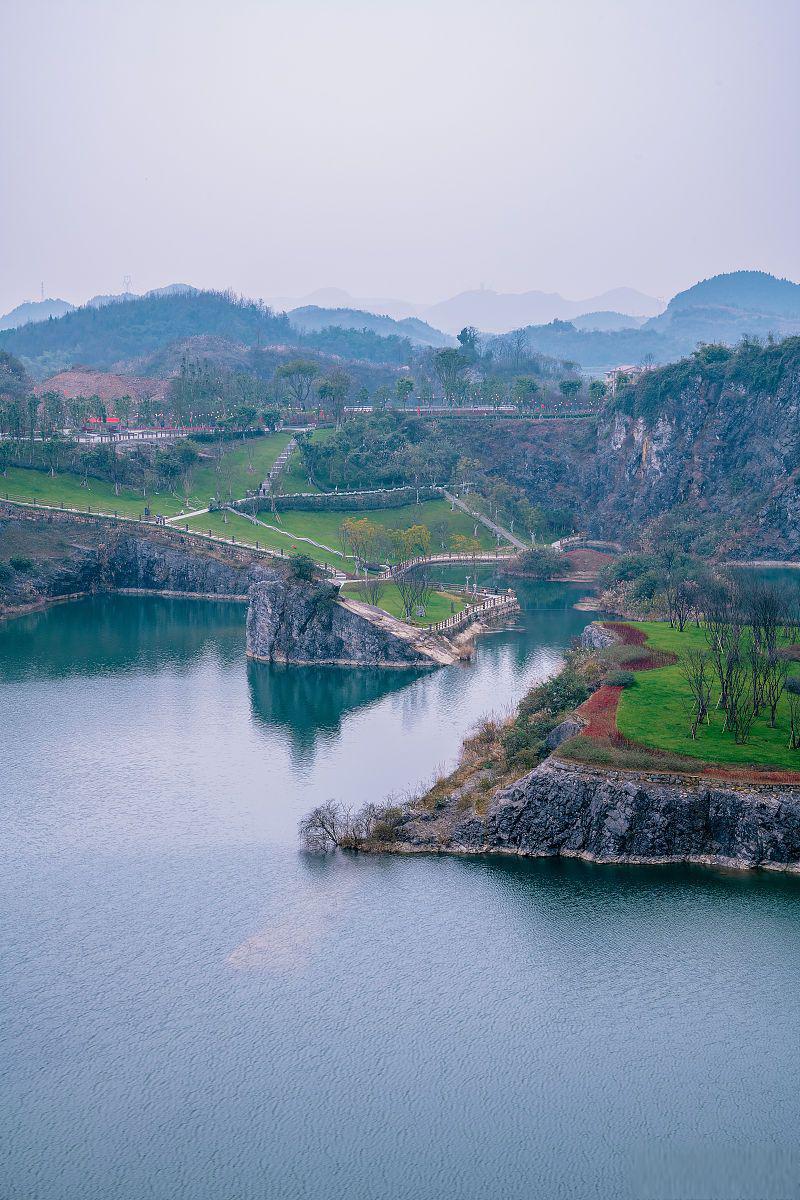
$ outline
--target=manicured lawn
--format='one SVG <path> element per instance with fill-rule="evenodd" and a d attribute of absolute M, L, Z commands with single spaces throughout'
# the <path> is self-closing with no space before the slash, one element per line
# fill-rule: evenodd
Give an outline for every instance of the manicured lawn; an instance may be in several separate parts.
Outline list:
<path fill-rule="evenodd" d="M 450 506 L 446 500 L 435 500 L 398 508 L 359 512 L 308 512 L 290 511 L 277 514 L 281 521 L 277 521 L 272 515 L 260 514 L 262 518 L 303 536 L 310 537 L 335 549 L 341 549 L 340 526 L 345 518 L 359 519 L 365 516 L 388 529 L 405 529 L 415 524 L 426 524 L 432 533 L 432 554 L 440 551 L 441 547 L 433 531 L 433 526 L 440 522 L 447 524 L 449 538 L 458 533 L 472 536 L 475 523 L 470 517 L 459 510 L 451 511 Z M 478 524 L 478 537 L 484 549 L 493 550 L 497 543 L 489 530 Z"/>
<path fill-rule="evenodd" d="M 244 498 L 248 490 L 258 490 L 280 453 L 292 437 L 290 433 L 282 432 L 235 443 L 226 443 L 224 457 L 219 464 L 210 455 L 212 450 L 208 445 L 196 444 L 196 449 L 204 456 L 194 469 L 191 479 L 191 507 L 206 507 L 211 499 L 219 495 L 223 500 Z"/>
<path fill-rule="evenodd" d="M 463 596 L 445 591 L 437 591 L 431 597 L 426 607 L 425 617 L 413 617 L 413 624 L 422 625 L 435 623 L 461 611 L 464 606 Z M 394 616 L 404 620 L 404 611 L 400 594 L 395 584 L 386 583 L 377 606 Z M 369 602 L 360 585 L 355 583 L 342 586 L 342 593 L 347 596 Z"/>
<path fill-rule="evenodd" d="M 149 491 L 146 499 L 136 490 L 122 486 L 119 496 L 115 495 L 113 483 L 89 477 L 87 487 L 83 487 L 81 476 L 66 472 L 52 476 L 45 470 L 9 467 L 5 477 L 0 476 L 0 496 L 28 502 L 34 500 L 42 504 L 75 508 L 110 513 L 117 512 L 125 516 L 138 517 L 148 504 L 152 512 L 172 517 L 185 509 L 185 497 L 181 494 Z M 278 433 L 236 444 L 226 451 L 224 463 L 220 468 L 210 457 L 203 457 L 191 475 L 190 508 L 206 507 L 219 488 L 221 496 L 227 496 L 229 480 L 234 499 L 243 498 L 248 490 L 259 486 L 291 435 L 287 433 Z M 195 447 L 204 455 L 209 454 L 209 447 L 199 444 Z"/>
<path fill-rule="evenodd" d="M 78 508 L 85 512 L 89 506 L 93 512 L 115 513 L 138 519 L 146 503 L 153 513 L 159 512 L 168 516 L 177 514 L 183 506 L 183 501 L 170 494 L 148 493 L 146 500 L 141 493 L 122 487 L 119 496 L 115 496 L 113 484 L 90 477 L 87 488 L 81 487 L 81 478 L 77 475 L 64 473 L 51 477 L 48 472 L 32 469 L 9 467 L 5 477 L 0 476 L 0 496 L 27 502 L 35 501 L 45 505 Z"/>
<path fill-rule="evenodd" d="M 784 695 L 778 707 L 776 729 L 769 728 L 768 714 L 762 714 L 754 721 L 751 736 L 745 745 L 736 745 L 731 734 L 722 732 L 724 713 L 712 709 L 710 724 L 699 729 L 696 741 L 689 736 L 689 720 L 682 704 L 690 696 L 678 665 L 636 672 L 636 685 L 622 691 L 617 712 L 617 729 L 628 738 L 648 746 L 675 752 L 709 763 L 771 766 L 800 771 L 800 752 L 788 749 L 788 706 Z M 672 651 L 680 657 L 689 649 L 707 649 L 704 632 L 691 625 L 682 634 L 663 623 L 647 622 L 630 622 L 647 633 L 649 645 L 656 649 Z M 712 707 L 717 701 L 718 689 L 712 690 Z M 800 663 L 792 673 L 800 675 Z"/>
<path fill-rule="evenodd" d="M 235 537 L 237 541 L 247 544 L 260 546 L 279 551 L 286 555 L 305 554 L 316 562 L 322 562 L 345 571 L 352 566 L 352 561 L 320 549 L 307 543 L 296 541 L 291 537 L 254 524 L 245 518 L 233 513 L 210 512 L 190 519 L 186 522 L 190 530 L 202 532 L 210 532 L 217 536 L 228 538 Z M 261 514 L 264 520 L 270 520 L 270 514 Z"/>

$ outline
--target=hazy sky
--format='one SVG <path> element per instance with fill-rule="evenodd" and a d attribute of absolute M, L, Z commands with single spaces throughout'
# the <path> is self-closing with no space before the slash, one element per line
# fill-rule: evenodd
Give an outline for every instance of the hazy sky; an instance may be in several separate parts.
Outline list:
<path fill-rule="evenodd" d="M 757 267 L 800 280 L 800 0 L 287 0 L 0 0 L 0 312 L 40 292 L 79 301 L 96 292 L 119 291 L 128 273 L 137 292 L 172 281 L 233 289 L 252 296 L 297 295 L 332 284 L 362 294 L 433 301 L 480 283 L 509 292 L 540 288 L 579 298 L 622 284 L 666 297 L 700 277 L 738 267 Z"/>

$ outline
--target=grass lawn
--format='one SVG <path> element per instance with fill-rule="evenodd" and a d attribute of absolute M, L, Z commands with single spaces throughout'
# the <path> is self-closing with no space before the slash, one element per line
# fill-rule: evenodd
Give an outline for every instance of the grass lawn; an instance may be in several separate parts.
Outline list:
<path fill-rule="evenodd" d="M 299 450 L 294 450 L 286 466 L 279 476 L 278 483 L 278 490 L 285 494 L 310 493 L 318 493 L 319 489 L 309 480 L 303 465 L 303 460 Z"/>
<path fill-rule="evenodd" d="M 312 538 L 336 549 L 341 549 L 339 530 L 343 520 L 347 517 L 357 519 L 367 517 L 372 521 L 389 529 L 404 529 L 414 524 L 425 524 L 432 531 L 432 553 L 442 550 L 440 544 L 433 532 L 432 526 L 440 522 L 447 524 L 449 537 L 459 533 L 472 536 L 475 523 L 469 516 L 459 510 L 451 511 L 449 503 L 444 500 L 424 501 L 419 505 L 408 505 L 398 508 L 357 512 L 310 512 L 290 511 L 277 514 L 278 520 L 270 514 L 260 514 L 262 519 L 278 524 L 296 534 Z M 478 537 L 484 549 L 493 550 L 496 545 L 495 537 L 483 526 L 478 524 Z"/>
<path fill-rule="evenodd" d="M 258 490 L 280 453 L 292 438 L 289 432 L 281 432 L 239 442 L 225 443 L 226 452 L 219 466 L 211 457 L 203 457 L 192 472 L 190 504 L 194 507 L 206 507 L 219 490 L 220 498 L 227 500 L 231 492 L 233 499 L 243 498 L 249 490 Z M 194 446 L 202 455 L 210 455 L 210 446 L 198 443 Z"/>
<path fill-rule="evenodd" d="M 622 691 L 617 712 L 617 727 L 623 735 L 637 742 L 711 763 L 742 766 L 756 764 L 800 771 L 800 752 L 788 749 L 788 705 L 783 696 L 778 708 L 776 729 L 769 728 L 768 714 L 762 714 L 754 721 L 750 738 L 745 745 L 736 745 L 731 734 L 722 732 L 724 713 L 712 711 L 710 724 L 699 729 L 697 739 L 693 741 L 688 732 L 689 722 L 681 702 L 688 697 L 688 689 L 682 678 L 679 663 L 672 666 L 637 672 L 635 685 Z M 680 657 L 687 649 L 707 649 L 703 630 L 688 625 L 683 634 L 663 623 L 651 622 L 629 622 L 647 633 L 649 645 L 656 649 L 672 651 Z M 712 693 L 712 704 L 716 702 L 718 692 L 716 688 Z M 800 664 L 791 674 L 800 674 Z"/>
<path fill-rule="evenodd" d="M 145 501 L 140 492 L 122 487 L 119 497 L 115 495 L 113 483 L 90 477 L 87 488 L 81 487 L 81 479 L 78 475 L 65 473 L 52 476 L 46 471 L 32 469 L 9 467 L 5 477 L 0 476 L 0 496 L 29 503 L 34 500 L 41 504 L 86 510 L 90 506 L 93 512 L 115 513 L 136 518 L 141 515 L 145 504 L 149 505 L 153 513 L 159 512 L 167 516 L 177 514 L 184 505 L 175 495 L 150 493 Z"/>
<path fill-rule="evenodd" d="M 190 519 L 186 522 L 190 530 L 213 534 L 225 538 L 235 537 L 238 542 L 254 545 L 258 542 L 259 546 L 280 551 L 285 555 L 306 554 L 316 562 L 320 562 L 345 570 L 352 566 L 352 560 L 345 560 L 341 556 L 329 553 L 307 543 L 296 541 L 291 537 L 254 524 L 245 518 L 233 513 L 210 512 Z M 270 514 L 262 514 L 263 519 L 268 519 Z M 227 523 L 222 519 L 227 516 Z"/>
<path fill-rule="evenodd" d="M 152 512 L 170 516 L 180 513 L 185 507 L 185 496 L 148 490 L 146 501 L 139 490 L 122 487 L 119 496 L 115 495 L 113 483 L 89 477 L 87 487 L 82 487 L 81 475 L 65 472 L 52 476 L 45 470 L 9 467 L 5 477 L 0 476 L 0 496 L 23 501 L 86 510 L 89 505 L 94 512 L 115 513 L 138 518 L 147 503 Z M 246 492 L 259 486 L 291 435 L 287 433 L 278 433 L 236 444 L 226 453 L 223 467 L 219 470 L 210 458 L 201 459 L 192 475 L 189 503 L 192 508 L 206 507 L 219 486 L 221 495 L 226 496 L 230 480 L 234 498 L 243 498 Z M 196 448 L 203 454 L 208 454 L 208 447 L 197 444 Z"/>
<path fill-rule="evenodd" d="M 426 615 L 421 618 L 413 618 L 412 623 L 422 625 L 435 623 L 461 611 L 465 605 L 462 595 L 445 591 L 437 591 L 431 597 L 426 607 Z M 378 602 L 378 606 L 393 616 L 404 619 L 404 611 L 400 595 L 396 585 L 387 583 Z M 369 603 L 358 583 L 343 585 L 342 594 Z"/>

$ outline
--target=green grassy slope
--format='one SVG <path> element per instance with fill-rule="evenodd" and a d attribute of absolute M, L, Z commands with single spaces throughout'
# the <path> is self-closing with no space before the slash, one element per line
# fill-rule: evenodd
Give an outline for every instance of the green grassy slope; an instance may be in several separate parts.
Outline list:
<path fill-rule="evenodd" d="M 722 732 L 724 713 L 712 711 L 710 725 L 701 727 L 694 742 L 689 735 L 689 722 L 682 702 L 688 699 L 688 689 L 682 678 L 679 663 L 672 666 L 636 673 L 636 685 L 622 692 L 617 713 L 617 728 L 627 737 L 648 746 L 675 752 L 709 763 L 744 766 L 753 764 L 800 770 L 800 752 L 788 749 L 788 710 L 785 696 L 779 704 L 776 729 L 769 728 L 768 715 L 762 714 L 754 722 L 751 737 L 745 745 L 736 745 L 731 734 Z M 649 644 L 656 649 L 673 651 L 679 657 L 689 649 L 707 649 L 707 644 L 702 630 L 692 626 L 681 633 L 665 624 L 652 622 L 631 622 L 647 633 Z M 712 693 L 712 704 L 716 702 L 717 690 Z"/>
<path fill-rule="evenodd" d="M 252 545 L 258 544 L 263 547 L 279 551 L 286 555 L 305 554 L 316 562 L 321 562 L 345 570 L 352 566 L 352 561 L 305 543 L 298 541 L 291 537 L 254 524 L 245 518 L 234 513 L 209 512 L 190 519 L 186 522 L 188 529 L 206 533 L 210 532 L 216 536 L 227 538 L 235 537 L 237 541 Z"/>
<path fill-rule="evenodd" d="M 149 491 L 146 500 L 139 491 L 122 486 L 119 497 L 115 495 L 113 483 L 90 477 L 85 488 L 79 475 L 66 472 L 51 476 L 47 471 L 10 466 L 5 477 L 0 476 L 0 496 L 22 501 L 77 508 L 136 517 L 142 513 L 144 505 L 148 504 L 152 512 L 170 516 L 178 514 L 185 508 L 184 495 Z M 233 446 L 227 451 L 221 468 L 209 457 L 202 458 L 192 474 L 189 502 L 191 508 L 205 508 L 218 489 L 223 497 L 227 496 L 229 481 L 234 499 L 243 497 L 247 490 L 259 486 L 291 435 L 280 432 Z M 197 446 L 201 453 L 208 454 L 208 446 Z"/>
<path fill-rule="evenodd" d="M 458 533 L 472 536 L 475 523 L 470 517 L 459 510 L 452 511 L 447 501 L 435 500 L 398 508 L 359 512 L 305 512 L 291 511 L 279 514 L 261 514 L 261 518 L 295 533 L 313 538 L 335 549 L 341 549 L 339 531 L 342 521 L 346 518 L 358 519 L 366 517 L 388 529 L 405 529 L 415 524 L 425 524 L 433 532 L 431 527 L 439 522 L 447 523 L 449 538 Z M 478 537 L 482 547 L 488 550 L 494 549 L 496 544 L 494 537 L 484 526 L 478 524 Z M 431 544 L 433 554 L 441 549 L 434 536 Z"/>
<path fill-rule="evenodd" d="M 29 503 L 35 501 L 41 504 L 86 510 L 90 507 L 92 512 L 119 513 L 126 516 L 137 518 L 142 514 L 145 504 L 149 504 L 152 511 L 170 516 L 178 513 L 183 506 L 183 500 L 171 494 L 149 493 L 145 500 L 140 493 L 123 487 L 119 496 L 115 496 L 113 484 L 90 477 L 87 488 L 81 487 L 81 476 L 65 473 L 51 477 L 47 471 L 10 467 L 5 477 L 0 476 L 0 496 Z"/>

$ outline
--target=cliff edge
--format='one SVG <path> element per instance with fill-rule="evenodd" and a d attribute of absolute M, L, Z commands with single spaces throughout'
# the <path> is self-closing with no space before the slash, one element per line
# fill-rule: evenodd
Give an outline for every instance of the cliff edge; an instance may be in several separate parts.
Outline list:
<path fill-rule="evenodd" d="M 641 776 L 584 767 L 550 758 L 513 784 L 496 792 L 484 816 L 457 795 L 432 809 L 411 811 L 397 833 L 396 850 L 459 853 L 507 853 L 534 857 L 553 856 L 576 857 L 598 862 L 663 863 L 685 862 L 733 868 L 761 868 L 800 872 L 800 792 L 794 788 L 721 786 L 712 781 L 651 774 Z"/>

